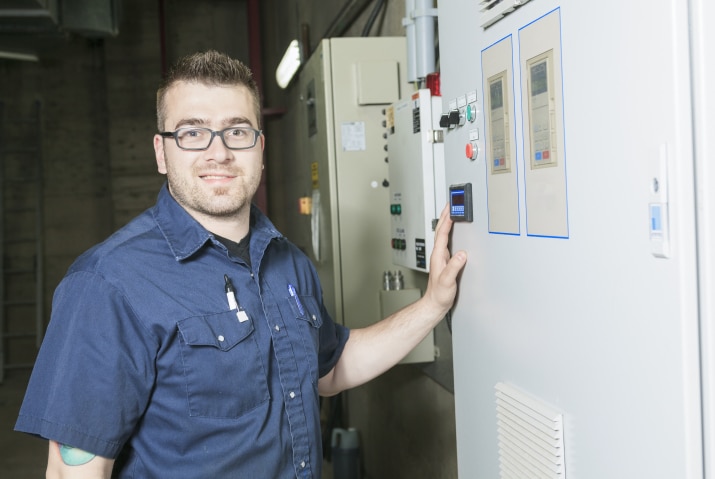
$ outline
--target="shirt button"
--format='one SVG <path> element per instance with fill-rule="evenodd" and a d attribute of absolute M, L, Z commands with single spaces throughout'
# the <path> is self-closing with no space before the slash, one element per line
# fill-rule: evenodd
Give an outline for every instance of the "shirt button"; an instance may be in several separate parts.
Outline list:
<path fill-rule="evenodd" d="M 304 462 L 303 460 L 300 464 L 301 468 L 305 468 L 306 464 L 305 460 Z"/>
<path fill-rule="evenodd" d="M 316 321 L 317 319 L 315 315 L 312 315 L 311 317 L 313 321 Z"/>
<path fill-rule="evenodd" d="M 223 342 L 225 339 L 223 335 L 220 335 L 216 338 L 221 342 Z"/>
<path fill-rule="evenodd" d="M 280 327 L 277 325 L 276 324 L 275 329 L 276 331 L 280 331 Z"/>
<path fill-rule="evenodd" d="M 295 398 L 296 395 L 295 394 L 292 390 L 289 394 L 289 395 L 291 399 Z"/>

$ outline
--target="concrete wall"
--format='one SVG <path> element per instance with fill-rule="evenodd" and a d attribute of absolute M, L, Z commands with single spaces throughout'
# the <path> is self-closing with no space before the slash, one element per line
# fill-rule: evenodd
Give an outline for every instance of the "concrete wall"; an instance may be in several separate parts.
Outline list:
<path fill-rule="evenodd" d="M 39 63 L 0 61 L 0 100 L 5 106 L 3 131 L 6 135 L 13 125 L 20 126 L 31 117 L 34 101 L 40 101 L 40 122 L 31 136 L 19 143 L 5 135 L 3 148 L 39 146 L 44 174 L 43 202 L 44 216 L 44 307 L 48 317 L 52 291 L 74 257 L 111 232 L 113 215 L 110 188 L 109 121 L 107 107 L 103 48 L 95 42 L 81 41 L 68 41 L 59 44 L 51 57 Z M 21 333 L 34 329 L 34 314 L 30 307 L 21 312 L 13 308 L 5 308 L 6 333 Z M 35 355 L 34 340 L 6 342 L 7 363 L 23 363 Z M 21 227 L 19 223 L 31 220 L 35 213 L 29 210 L 23 217 L 6 213 L 4 232 L 8 238 Z M 6 292 L 9 301 L 31 296 L 27 285 L 21 287 L 22 291 L 12 288 L 15 277 L 6 275 Z M 5 243 L 4 257 L 6 265 L 28 261 L 17 257 L 12 244 Z M 12 189 L 6 182 L 3 187 L 3 196 L 7 206 Z M 7 167 L 16 160 L 9 154 L 3 154 L 6 165 L 4 175 L 9 176 Z M 26 181 L 27 189 L 31 188 L 32 181 Z M 28 256 L 35 252 L 25 251 Z"/>
<path fill-rule="evenodd" d="M 29 111 L 35 98 L 42 102 L 42 129 L 37 138 L 41 143 L 44 169 L 45 302 L 47 318 L 54 288 L 76 255 L 107 236 L 153 202 L 164 177 L 156 173 L 152 145 L 155 123 L 155 91 L 164 66 L 187 52 L 209 48 L 220 49 L 248 62 L 246 2 L 226 0 L 167 1 L 163 25 L 160 18 L 158 2 L 123 0 L 123 16 L 118 37 L 102 40 L 69 37 L 58 42 L 52 52 L 37 63 L 0 60 L 0 99 L 15 118 Z M 426 374 L 437 370 L 451 379 L 451 352 L 447 327 L 441 326 L 437 333 L 444 345 L 439 362 L 426 368 L 399 365 L 375 381 L 346 394 L 347 413 L 343 416 L 343 427 L 357 427 L 362 434 L 366 478 L 453 478 L 457 476 L 453 395 Z M 290 39 L 304 37 L 313 49 L 346 2 L 264 0 L 260 2 L 262 41 L 266 146 L 266 186 L 268 193 L 268 212 L 278 227 L 289 235 L 294 219 L 287 206 L 291 200 L 282 195 L 290 170 L 291 153 L 290 132 L 297 122 L 290 109 L 297 99 L 294 89 L 281 90 L 274 84 L 274 71 Z M 403 35 L 404 2 L 387 2 L 386 10 L 372 30 L 372 35 Z M 375 2 L 371 2 L 344 35 L 358 36 Z M 166 46 L 162 51 L 162 29 Z"/>

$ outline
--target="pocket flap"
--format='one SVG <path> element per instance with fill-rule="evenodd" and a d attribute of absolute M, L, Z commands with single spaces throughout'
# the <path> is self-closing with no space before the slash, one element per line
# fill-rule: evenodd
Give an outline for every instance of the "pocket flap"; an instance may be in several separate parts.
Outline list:
<path fill-rule="evenodd" d="M 295 301 L 291 301 L 291 305 L 296 316 L 296 318 L 303 320 L 307 323 L 316 328 L 321 328 L 323 320 L 320 307 L 318 301 L 313 296 L 307 295 L 302 295 L 298 297 L 301 303 L 300 309 L 297 307 L 297 303 Z"/>
<path fill-rule="evenodd" d="M 229 350 L 249 336 L 254 329 L 251 319 L 240 323 L 234 310 L 225 312 L 202 316 L 197 316 L 184 319 L 177 323 L 178 328 L 186 344 L 190 346 L 211 346 L 224 351 Z"/>

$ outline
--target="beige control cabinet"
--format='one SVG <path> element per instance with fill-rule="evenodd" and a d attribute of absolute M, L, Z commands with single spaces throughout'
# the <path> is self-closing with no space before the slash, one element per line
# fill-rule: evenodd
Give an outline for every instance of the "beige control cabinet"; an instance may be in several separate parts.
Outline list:
<path fill-rule="evenodd" d="M 385 108 L 411 92 L 412 86 L 406 82 L 406 45 L 403 37 L 361 37 L 357 38 L 336 38 L 323 40 L 301 70 L 298 81 L 300 104 L 297 110 L 299 129 L 296 145 L 295 160 L 306 173 L 302 189 L 305 218 L 302 234 L 293 239 L 309 254 L 316 266 L 323 286 L 325 306 L 336 321 L 352 328 L 364 327 L 381 319 L 385 310 L 381 305 L 382 277 L 384 271 L 402 271 L 405 289 L 427 283 L 413 272 L 392 263 L 390 243 L 390 206 L 387 155 L 383 124 Z M 435 348 L 427 347 L 424 357 L 413 358 L 414 362 L 433 361 Z M 433 344 L 431 335 L 426 341 Z"/>

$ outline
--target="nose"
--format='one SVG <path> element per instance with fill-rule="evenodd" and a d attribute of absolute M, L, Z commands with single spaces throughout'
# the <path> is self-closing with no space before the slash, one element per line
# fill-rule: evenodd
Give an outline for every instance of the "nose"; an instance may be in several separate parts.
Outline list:
<path fill-rule="evenodd" d="M 215 132 L 210 144 L 206 151 L 207 161 L 212 160 L 221 163 L 229 161 L 234 158 L 232 150 L 226 147 L 226 146 L 221 135 Z"/>

